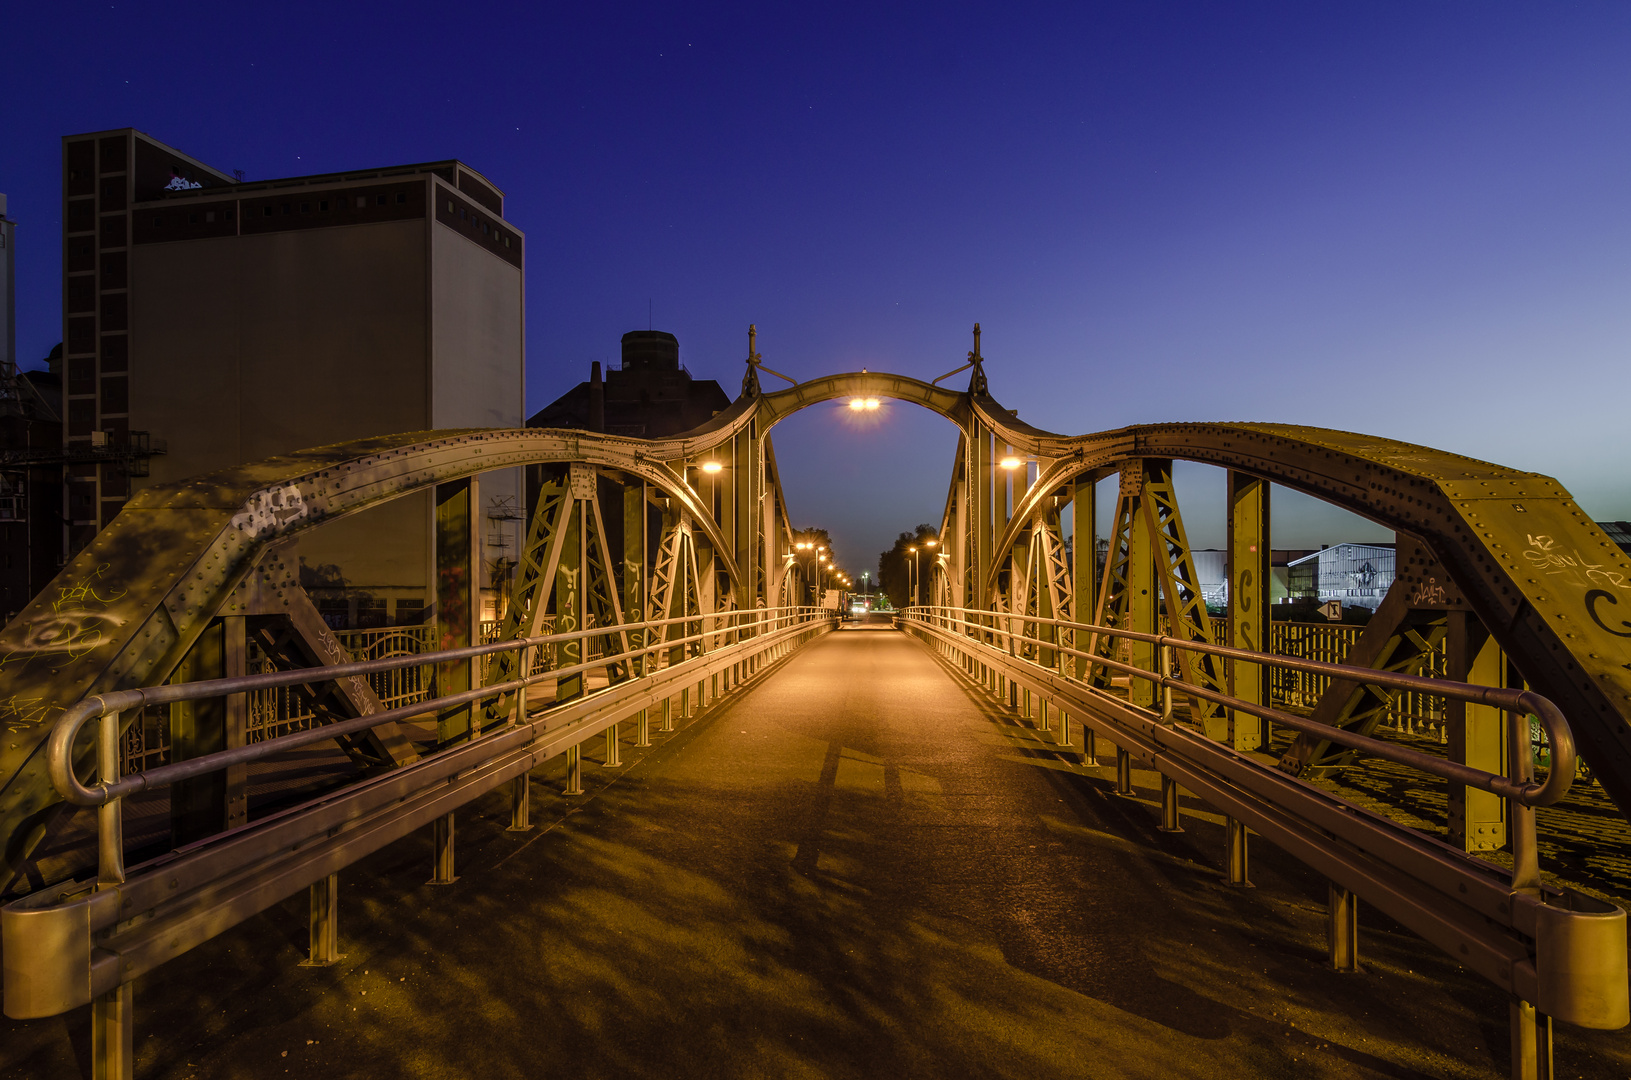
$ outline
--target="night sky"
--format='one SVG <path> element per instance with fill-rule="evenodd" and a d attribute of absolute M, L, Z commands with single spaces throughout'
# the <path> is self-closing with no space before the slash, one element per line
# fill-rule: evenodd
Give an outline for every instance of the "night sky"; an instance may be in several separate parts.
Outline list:
<path fill-rule="evenodd" d="M 621 333 L 652 325 L 678 334 L 686 366 L 737 394 L 751 321 L 767 365 L 798 378 L 866 367 L 932 378 L 961 364 L 979 320 L 993 393 L 1030 423 L 1067 434 L 1170 419 L 1314 423 L 1415 441 L 1557 476 L 1596 519 L 1631 519 L 1631 4 L 1367 3 L 807 6 L 383 5 L 18 4 L 8 9 L 0 183 L 18 225 L 19 356 L 29 367 L 60 339 L 60 135 L 129 125 L 249 180 L 460 157 L 506 191 L 508 218 L 527 234 L 528 413 L 586 377 L 590 360 L 615 358 Z M 775 431 L 794 523 L 830 528 L 844 564 L 859 573 L 904 528 L 940 520 L 956 433 L 939 417 L 899 404 L 859 427 L 832 405 L 804 411 Z M 1373 524 L 1277 502 L 1277 547 L 1385 538 Z M 1184 470 L 1187 524 L 1198 547 L 1222 542 L 1220 473 Z"/>

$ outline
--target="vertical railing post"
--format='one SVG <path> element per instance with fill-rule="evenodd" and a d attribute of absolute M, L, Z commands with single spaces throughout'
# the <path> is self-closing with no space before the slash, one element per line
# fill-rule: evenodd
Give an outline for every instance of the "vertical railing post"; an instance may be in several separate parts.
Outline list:
<path fill-rule="evenodd" d="M 450 885 L 458 880 L 455 870 L 455 817 L 452 812 L 438 817 L 432 822 L 433 856 L 433 877 L 426 883 L 433 885 Z"/>
<path fill-rule="evenodd" d="M 1160 690 L 1162 707 L 1161 720 L 1163 724 L 1171 725 L 1175 722 L 1173 692 L 1169 681 L 1171 669 L 1171 650 L 1169 645 L 1162 643 L 1157 654 L 1158 672 L 1160 679 L 1158 685 Z"/>
<path fill-rule="evenodd" d="M 523 773 L 511 781 L 511 822 L 506 831 L 519 832 L 531 831 L 532 826 L 530 819 L 530 773 Z"/>
<path fill-rule="evenodd" d="M 112 990 L 95 998 L 92 1004 L 92 1062 L 93 1080 L 134 1080 L 134 1050 L 133 983 L 123 982 Z M 114 796 L 98 807 L 98 891 L 117 887 L 125 882 L 122 817 L 122 800 Z M 110 785 L 118 780 L 120 772 L 120 728 L 118 711 L 103 714 L 99 722 L 97 756 L 99 780 Z"/>
<path fill-rule="evenodd" d="M 99 838 L 98 843 L 99 865 L 98 890 L 122 885 L 125 880 L 123 841 L 122 798 L 112 796 L 98 807 Z M 119 712 L 111 711 L 100 717 L 98 740 L 98 777 L 104 784 L 111 785 L 120 778 L 120 733 Z"/>
<path fill-rule="evenodd" d="M 1254 887 L 1248 879 L 1249 861 L 1248 832 L 1246 825 L 1229 816 L 1226 820 L 1227 830 L 1227 858 L 1228 884 L 1233 887 L 1248 888 Z"/>
<path fill-rule="evenodd" d="M 95 998 L 92 1003 L 92 1080 L 134 1080 L 134 1051 L 133 983 L 125 981 L 112 990 Z"/>
<path fill-rule="evenodd" d="M 1179 786 L 1174 779 L 1163 774 L 1161 778 L 1162 792 L 1162 821 L 1159 827 L 1160 831 L 1170 833 L 1180 833 L 1184 831 L 1181 825 L 1179 795 Z"/>
<path fill-rule="evenodd" d="M 1536 1009 L 1534 1005 L 1515 996 L 1510 999 L 1509 1012 L 1511 1035 L 1511 1080 L 1553 1080 L 1554 1074 L 1552 1018 Z"/>
<path fill-rule="evenodd" d="M 1512 890 L 1538 896 L 1542 885 L 1538 859 L 1535 807 L 1525 804 L 1514 796 L 1507 799 L 1513 865 Z M 1529 719 L 1526 713 L 1507 712 L 1508 730 L 1507 742 L 1508 756 L 1508 775 L 1514 784 L 1521 786 L 1533 781 L 1533 752 L 1530 740 Z"/>
<path fill-rule="evenodd" d="M 1355 972 L 1359 970 L 1358 926 L 1358 896 L 1333 882 L 1328 882 L 1328 910 L 1327 929 L 1330 965 L 1337 971 Z"/>
<path fill-rule="evenodd" d="M 303 967 L 329 967 L 343 958 L 338 952 L 337 910 L 338 894 L 338 873 L 328 875 L 310 885 L 309 932 L 309 947 L 308 958 L 299 964 Z"/>
<path fill-rule="evenodd" d="M 574 744 L 566 750 L 567 768 L 567 783 L 562 795 L 574 796 L 583 794 L 581 762 L 581 748 L 579 744 Z"/>

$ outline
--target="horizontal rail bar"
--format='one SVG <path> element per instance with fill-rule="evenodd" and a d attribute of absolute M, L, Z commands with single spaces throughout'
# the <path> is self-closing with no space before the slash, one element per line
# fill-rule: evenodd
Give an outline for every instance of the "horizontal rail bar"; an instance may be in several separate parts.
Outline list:
<path fill-rule="evenodd" d="M 5 1010 L 13 1018 L 55 1015 L 83 1004 L 115 985 L 143 975 L 318 880 L 345 867 L 594 737 L 630 715 L 753 656 L 771 655 L 829 630 L 833 619 L 816 617 L 811 617 L 573 699 L 521 723 L 512 724 L 399 769 L 388 770 L 130 868 L 128 878 L 105 886 L 83 881 L 46 888 L 6 905 L 0 917 L 6 948 Z"/>
<path fill-rule="evenodd" d="M 1571 730 L 1557 706 L 1538 693 L 1415 676 L 1403 676 L 1356 666 L 1319 662 L 1101 626 L 960 608 L 918 608 L 908 608 L 901 614 L 909 620 L 947 619 L 981 633 L 990 633 L 1017 640 L 1069 655 L 1261 718 L 1367 753 L 1531 806 L 1553 805 L 1565 796 L 1573 783 L 1576 752 Z M 1183 680 L 1055 642 L 1049 642 L 1004 628 L 982 626 L 959 616 L 966 614 L 1047 624 L 1089 634 L 1101 634 L 1252 662 L 1329 675 L 1347 682 L 1410 689 L 1516 712 L 1535 713 L 1545 729 L 1553 751 L 1545 783 L 1524 783 L 1458 763 L 1220 693 Z"/>
<path fill-rule="evenodd" d="M 80 782 L 72 768 L 72 747 L 84 725 L 94 718 L 143 704 L 195 700 L 277 685 L 299 684 L 345 677 L 344 669 L 362 669 L 359 673 L 438 663 L 584 637 L 628 633 L 678 622 L 697 622 L 712 616 L 657 620 L 511 641 L 379 661 L 373 661 L 109 693 L 77 702 L 57 721 L 47 743 L 47 769 L 53 785 L 66 801 L 78 806 L 99 806 L 115 799 L 166 786 L 201 775 L 369 729 L 390 722 L 505 695 L 546 680 L 600 668 L 704 640 L 715 635 L 791 620 L 787 628 L 828 618 L 821 608 L 752 609 L 755 620 L 742 624 L 642 646 L 624 652 L 499 683 L 309 729 L 135 773 L 112 782 L 101 780 L 91 787 Z M 149 690 L 167 691 L 162 695 L 147 696 Z"/>

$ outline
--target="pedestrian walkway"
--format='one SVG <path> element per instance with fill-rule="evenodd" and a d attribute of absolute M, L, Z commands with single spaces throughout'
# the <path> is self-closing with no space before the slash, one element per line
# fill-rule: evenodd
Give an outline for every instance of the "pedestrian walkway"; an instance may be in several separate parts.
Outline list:
<path fill-rule="evenodd" d="M 1186 804 L 1184 834 L 1158 833 L 1154 774 L 1135 774 L 1136 796 L 1116 797 L 1111 770 L 1091 771 L 978 693 L 913 639 L 881 627 L 854 626 L 825 636 L 648 750 L 624 741 L 620 769 L 584 760 L 586 795 L 569 799 L 540 771 L 531 833 L 507 833 L 508 807 L 498 798 L 459 818 L 459 882 L 428 887 L 429 839 L 406 840 L 348 871 L 341 889 L 341 965 L 305 970 L 305 894 L 174 962 L 137 986 L 139 1074 L 145 1077 L 860 1077 L 1488 1077 L 1506 1073 L 1506 1000 L 1414 938 L 1362 913 L 1362 976 L 1325 970 L 1324 882 L 1260 844 L 1254 848 L 1252 891 L 1226 887 L 1222 819 Z M 5 1026 L 0 1048 L 6 1076 L 75 1076 L 87 1015 Z M 1623 1034 L 1559 1029 L 1558 1060 L 1572 1077 L 1625 1077 L 1631 1068 Z"/>

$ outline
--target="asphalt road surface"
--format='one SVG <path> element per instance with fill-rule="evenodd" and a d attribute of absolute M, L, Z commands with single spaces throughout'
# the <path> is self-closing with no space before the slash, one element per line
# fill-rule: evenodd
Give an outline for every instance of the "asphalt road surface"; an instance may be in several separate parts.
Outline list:
<path fill-rule="evenodd" d="M 1026 1077 L 1489 1077 L 1507 1073 L 1506 1000 L 1417 939 L 1362 911 L 1362 975 L 1340 975 L 1324 968 L 1324 883 L 1260 842 L 1253 847 L 1253 890 L 1225 886 L 1221 819 L 1186 801 L 1184 834 L 1159 834 L 1154 774 L 1136 773 L 1137 795 L 1116 797 L 1111 769 L 1084 770 L 1046 734 L 997 707 L 908 637 L 883 627 L 852 626 L 821 639 L 649 749 L 635 749 L 626 727 L 622 768 L 603 768 L 587 744 L 584 797 L 560 797 L 559 767 L 536 774 L 533 831 L 511 834 L 502 794 L 460 813 L 457 883 L 429 887 L 429 837 L 406 840 L 341 876 L 341 965 L 300 969 L 307 942 L 303 893 L 137 983 L 137 1074 L 143 1077 Z M 36 1078 L 87 1075 L 88 1009 L 64 1018 L 0 1026 L 3 1075 Z M 1558 1029 L 1560 1076 L 1631 1076 L 1627 1035 Z"/>

